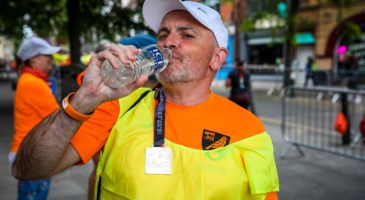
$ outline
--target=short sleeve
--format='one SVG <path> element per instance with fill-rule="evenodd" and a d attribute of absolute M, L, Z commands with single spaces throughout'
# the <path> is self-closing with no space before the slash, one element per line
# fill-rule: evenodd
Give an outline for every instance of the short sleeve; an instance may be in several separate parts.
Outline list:
<path fill-rule="evenodd" d="M 87 163 L 104 145 L 109 135 L 110 131 L 114 125 L 119 114 L 119 104 L 117 100 L 102 103 L 95 111 L 91 118 L 90 118 L 83 123 L 73 138 L 72 137 L 71 143 L 81 157 L 82 163 Z"/>

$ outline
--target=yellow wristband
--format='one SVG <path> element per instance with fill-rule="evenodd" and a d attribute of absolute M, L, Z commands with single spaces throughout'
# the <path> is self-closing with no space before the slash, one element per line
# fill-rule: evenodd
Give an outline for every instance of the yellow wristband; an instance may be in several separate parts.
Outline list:
<path fill-rule="evenodd" d="M 72 92 L 66 96 L 63 100 L 62 103 L 62 107 L 66 114 L 71 118 L 78 121 L 83 121 L 91 117 L 93 113 L 92 113 L 88 115 L 83 114 L 75 110 L 71 105 L 69 101 L 69 99 L 73 94 L 74 96 L 75 92 Z"/>

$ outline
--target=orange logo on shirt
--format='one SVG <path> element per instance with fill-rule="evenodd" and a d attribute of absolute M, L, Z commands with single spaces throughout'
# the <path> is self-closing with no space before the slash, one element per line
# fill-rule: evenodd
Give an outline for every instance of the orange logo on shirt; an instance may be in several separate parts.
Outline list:
<path fill-rule="evenodd" d="M 227 137 L 225 136 L 224 136 L 222 138 L 212 144 L 205 148 L 206 150 L 215 149 L 222 147 L 223 147 L 226 145 L 227 141 Z"/>

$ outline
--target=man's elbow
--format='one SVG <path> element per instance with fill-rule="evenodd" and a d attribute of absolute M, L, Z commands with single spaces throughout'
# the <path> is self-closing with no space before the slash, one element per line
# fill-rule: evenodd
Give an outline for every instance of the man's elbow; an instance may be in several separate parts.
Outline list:
<path fill-rule="evenodd" d="M 20 180 L 24 180 L 26 179 L 24 175 L 25 173 L 22 172 L 22 171 L 15 162 L 14 162 L 11 169 L 12 174 L 16 179 Z"/>
<path fill-rule="evenodd" d="M 51 174 L 46 174 L 40 170 L 33 170 L 29 168 L 22 166 L 18 163 L 20 162 L 14 162 L 12 166 L 12 174 L 16 179 L 21 180 L 34 180 L 47 178 L 51 176 Z"/>

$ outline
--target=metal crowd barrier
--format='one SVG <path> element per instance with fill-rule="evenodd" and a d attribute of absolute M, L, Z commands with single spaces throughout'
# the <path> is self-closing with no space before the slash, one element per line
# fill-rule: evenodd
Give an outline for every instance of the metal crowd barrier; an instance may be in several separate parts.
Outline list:
<path fill-rule="evenodd" d="M 279 68 L 278 66 L 272 65 L 255 65 L 249 64 L 246 68 L 249 72 L 251 75 L 251 80 L 253 88 L 253 89 L 257 89 L 256 86 L 257 85 L 261 84 L 264 89 L 266 89 L 266 95 L 269 96 L 273 95 L 275 93 L 280 93 L 280 96 L 284 95 L 283 94 L 283 88 L 282 86 L 284 77 L 284 73 L 283 69 Z"/>
<path fill-rule="evenodd" d="M 298 87 L 302 86 L 315 87 L 321 86 L 332 87 L 338 87 L 356 89 L 361 90 L 365 90 L 365 70 L 317 70 L 313 71 L 311 75 L 307 76 L 306 70 L 297 68 L 295 69 L 291 69 L 290 74 L 290 78 L 293 86 L 297 86 Z M 248 65 L 247 69 L 248 69 L 251 74 L 251 79 L 253 83 L 258 82 L 270 82 L 271 86 L 268 88 L 266 92 L 268 96 L 278 93 L 282 97 L 284 94 L 283 81 L 285 72 L 285 68 L 280 68 L 276 66 L 262 65 Z"/>
<path fill-rule="evenodd" d="M 290 150 L 294 147 L 303 157 L 305 153 L 301 150 L 301 146 L 317 150 L 347 157 L 358 160 L 365 161 L 365 138 L 360 134 L 359 125 L 362 117 L 365 113 L 365 91 L 347 89 L 343 88 L 317 87 L 291 87 L 286 90 L 282 100 L 282 132 L 284 140 L 292 145 L 288 149 L 284 154 L 283 158 L 288 157 Z M 345 133 L 341 134 L 335 130 L 334 125 L 337 116 L 341 111 L 348 120 L 348 127 Z"/>
<path fill-rule="evenodd" d="M 280 97 L 283 97 L 284 93 L 283 83 L 284 81 L 285 68 L 271 65 L 248 65 L 247 69 L 248 69 L 251 74 L 251 78 L 252 82 L 270 82 L 271 84 L 266 93 L 268 97 L 269 96 L 278 93 Z M 305 84 L 308 86 L 331 86 L 331 76 L 330 71 L 323 70 L 319 70 L 313 73 L 311 78 L 306 81 L 306 73 L 304 69 L 290 69 L 290 78 L 293 86 L 304 86 Z"/>

